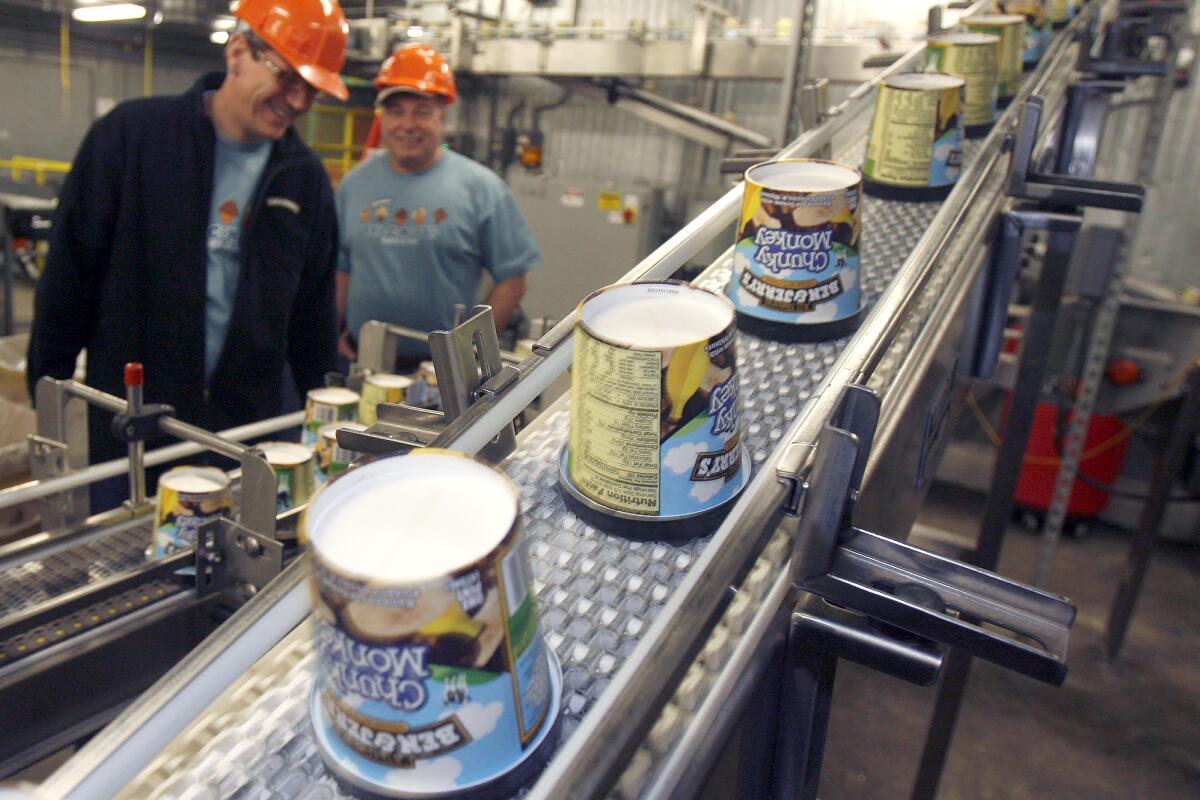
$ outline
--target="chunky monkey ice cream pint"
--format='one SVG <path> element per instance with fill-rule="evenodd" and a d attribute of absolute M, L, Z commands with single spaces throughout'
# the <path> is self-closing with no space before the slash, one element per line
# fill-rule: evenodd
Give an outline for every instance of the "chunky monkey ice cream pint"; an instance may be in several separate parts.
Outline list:
<path fill-rule="evenodd" d="M 568 500 L 578 510 L 592 509 L 607 521 L 679 524 L 679 533 L 700 534 L 711 531 L 687 528 L 729 503 L 744 487 L 749 473 L 740 439 L 735 316 L 727 299 L 680 283 L 645 283 L 610 286 L 585 298 L 579 309 L 572 380 L 570 434 L 560 478 Z"/>
<path fill-rule="evenodd" d="M 356 421 L 361 398 L 358 393 L 343 387 L 324 387 L 310 390 L 306 395 L 305 420 L 302 430 L 301 443 L 310 446 L 315 445 L 319 438 L 319 431 L 322 426 L 336 421 Z"/>
<path fill-rule="evenodd" d="M 790 341 L 819 341 L 847 335 L 855 330 L 862 318 L 859 248 L 861 232 L 862 177 L 856 168 L 834 162 L 811 159 L 787 159 L 759 164 L 747 170 L 740 221 L 735 246 L 733 274 L 726 291 L 738 312 L 738 327 L 763 338 Z"/>
<path fill-rule="evenodd" d="M 155 527 L 149 552 L 155 559 L 195 546 L 198 528 L 206 523 L 232 513 L 233 504 L 229 478 L 224 471 L 214 467 L 183 466 L 174 468 L 163 474 L 159 480 L 156 507 Z"/>
<path fill-rule="evenodd" d="M 876 103 L 863 169 L 865 191 L 874 196 L 903 200 L 924 200 L 944 198 L 955 185 L 962 170 L 962 99 L 964 80 L 960 77 L 933 73 L 905 73 L 888 78 L 878 88 Z"/>
<path fill-rule="evenodd" d="M 963 118 L 965 134 L 969 138 L 983 137 L 990 130 L 996 119 L 999 86 L 998 73 L 1000 54 L 1000 38 L 991 34 L 971 32 L 948 32 L 931 35 L 926 46 L 926 71 L 957 75 L 965 80 Z"/>
<path fill-rule="evenodd" d="M 541 640 L 531 582 L 531 568 L 520 529 L 519 490 L 505 475 L 464 455 L 443 451 L 417 451 L 409 455 L 379 459 L 352 468 L 326 483 L 309 506 L 303 524 L 311 559 L 311 584 L 319 675 L 313 692 L 312 717 L 322 757 L 338 779 L 357 793 L 403 797 L 434 797 L 460 792 L 511 791 L 537 763 L 539 746 L 553 734 L 561 689 L 557 660 Z"/>

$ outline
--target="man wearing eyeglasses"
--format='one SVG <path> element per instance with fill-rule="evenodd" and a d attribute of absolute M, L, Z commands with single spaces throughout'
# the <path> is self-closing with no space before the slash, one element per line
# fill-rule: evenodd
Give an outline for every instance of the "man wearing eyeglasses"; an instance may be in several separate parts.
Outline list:
<path fill-rule="evenodd" d="M 349 95 L 340 77 L 348 29 L 341 8 L 332 0 L 242 0 L 234 12 L 240 20 L 224 51 L 226 72 L 206 75 L 182 96 L 126 101 L 92 126 L 79 150 L 59 199 L 47 265 L 38 287 L 28 358 L 30 391 L 41 376 L 71 377 L 79 350 L 87 348 L 87 384 L 123 398 L 123 364 L 138 360 L 145 365 L 145 401 L 173 405 L 179 418 L 215 431 L 280 414 L 284 365 L 289 363 L 300 395 L 322 382 L 336 362 L 335 270 L 337 234 L 331 186 L 320 161 L 291 128 L 322 91 L 344 100 Z M 109 433 L 106 415 L 93 412 L 88 426 L 91 462 L 123 456 L 126 448 Z M 119 482 L 94 492 L 93 511 L 116 504 L 112 492 L 124 494 Z"/>
<path fill-rule="evenodd" d="M 341 244 L 337 282 L 340 319 L 346 325 L 338 346 L 345 357 L 355 358 L 355 338 L 364 323 L 375 319 L 427 332 L 452 328 L 456 304 L 470 308 L 475 302 L 485 270 L 494 282 L 484 302 L 492 306 L 495 323 L 502 331 L 527 288 L 526 272 L 540 264 L 542 258 L 510 191 L 498 175 L 466 157 L 443 148 L 446 107 L 456 100 L 456 87 L 450 67 L 435 49 L 421 43 L 400 48 L 383 64 L 375 81 L 381 144 L 387 151 L 364 162 L 342 180 L 336 196 Z M 431 357 L 426 343 L 402 338 L 397 366 L 402 370 Z"/>

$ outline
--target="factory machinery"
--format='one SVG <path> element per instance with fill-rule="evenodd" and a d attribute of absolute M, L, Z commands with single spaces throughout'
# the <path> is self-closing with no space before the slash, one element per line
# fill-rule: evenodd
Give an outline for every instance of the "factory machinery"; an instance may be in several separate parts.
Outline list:
<path fill-rule="evenodd" d="M 1035 297 L 1025 330 L 1026 342 L 1050 335 L 1070 264 L 1099 223 L 1133 230 L 1143 190 L 1057 165 L 1096 159 L 1109 92 L 1078 113 L 1080 89 L 1102 79 L 1111 93 L 1142 93 L 1153 100 L 1140 106 L 1151 124 L 1171 95 L 1166 64 L 1145 47 L 1171 39 L 1181 4 L 1093 1 L 1059 34 L 988 137 L 967 146 L 961 180 L 945 202 L 866 201 L 862 227 L 862 288 L 871 312 L 853 337 L 812 344 L 782 344 L 739 334 L 743 435 L 754 477 L 725 519 L 709 536 L 686 541 L 636 540 L 586 524 L 567 509 L 557 487 L 558 459 L 570 419 L 563 397 L 517 434 L 510 422 L 571 366 L 573 318 L 539 339 L 530 358 L 507 364 L 495 346 L 488 310 L 477 308 L 458 329 L 430 336 L 445 412 L 381 404 L 378 423 L 363 432 L 339 431 L 339 444 L 360 453 L 392 453 L 426 444 L 486 455 L 520 485 L 542 634 L 563 667 L 560 742 L 527 794 L 534 798 L 696 797 L 719 761 L 727 797 L 815 797 L 836 664 L 843 657 L 927 686 L 943 679 L 916 794 L 933 797 L 971 657 L 985 658 L 1041 681 L 1062 682 L 1074 609 L 1068 601 L 993 574 L 1016 476 L 997 468 L 978 547 L 967 565 L 904 544 L 972 380 L 990 375 L 1001 347 L 1011 293 L 1031 237 L 1040 240 Z M 306 699 L 315 676 L 304 558 L 286 538 L 293 517 L 275 518 L 264 460 L 232 441 L 298 424 L 291 416 L 215 438 L 142 403 L 134 387 L 123 401 L 61 380 L 39 384 L 39 435 L 33 444 L 39 481 L 18 491 L 47 495 L 59 527 L 1 551 L 0 702 L 8 722 L 4 772 L 108 724 L 38 788 L 46 797 L 336 797 L 343 793 L 316 753 Z M 137 483 L 142 464 L 162 461 L 162 451 L 142 456 L 140 441 L 156 430 L 198 442 L 241 462 L 241 521 L 220 520 L 204 530 L 198 551 L 150 562 L 142 554 L 150 535 Z M 829 155 L 859 164 L 876 87 L 885 76 L 921 65 L 922 51 L 915 47 L 779 152 L 780 157 Z M 624 276 L 629 281 L 666 280 L 736 218 L 742 190 L 739 184 Z M 130 462 L 83 471 L 69 399 L 88 401 L 119 415 L 115 431 L 130 443 Z M 1043 347 L 1021 353 L 999 464 L 1021 453 L 1046 365 Z M 79 483 L 127 471 L 133 475 L 134 507 L 83 520 Z M 383 366 L 400 331 L 376 324 L 360 338 L 362 367 Z M 730 277 L 732 247 L 694 281 L 719 291 Z M 755 744 L 723 759 L 738 734 Z M 167 673 L 133 701 L 152 674 L 177 661 Z"/>

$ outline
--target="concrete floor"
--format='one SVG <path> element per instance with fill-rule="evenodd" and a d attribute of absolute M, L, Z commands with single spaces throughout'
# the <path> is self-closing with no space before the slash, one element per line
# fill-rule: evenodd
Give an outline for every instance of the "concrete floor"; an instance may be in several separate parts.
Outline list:
<path fill-rule="evenodd" d="M 1084 540 L 1062 540 L 1046 589 L 1070 597 L 1079 609 L 1070 644 L 1068 679 L 1061 688 L 1050 687 L 976 660 L 938 800 L 1021 800 L 1044 797 L 1059 800 L 1120 800 L 1200 797 L 1200 549 L 1163 542 L 1156 552 L 1122 654 L 1110 665 L 1102 651 L 1107 616 L 1128 549 L 1128 533 L 1095 527 Z M 839 668 L 820 794 L 822 800 L 887 800 L 910 797 L 934 697 L 934 689 L 917 687 L 845 662 Z M 922 513 L 920 521 L 967 538 L 976 536 L 983 497 L 960 489 L 938 485 Z M 1037 549 L 1035 536 L 1014 526 L 1008 533 L 999 572 L 1016 580 L 1030 581 Z M 928 540 L 914 543 L 933 548 Z"/>

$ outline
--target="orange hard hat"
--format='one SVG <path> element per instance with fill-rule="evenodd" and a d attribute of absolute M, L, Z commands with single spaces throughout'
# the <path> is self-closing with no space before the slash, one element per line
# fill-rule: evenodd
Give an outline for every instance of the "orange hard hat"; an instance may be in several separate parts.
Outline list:
<path fill-rule="evenodd" d="M 339 74 L 345 62 L 345 52 L 348 36 L 348 24 L 337 0 L 240 0 L 232 12 L 239 18 L 245 21 L 256 34 L 291 65 L 304 80 L 317 89 L 344 101 L 350 94 Z"/>
<path fill-rule="evenodd" d="M 455 102 L 457 93 L 453 73 L 449 65 L 439 52 L 428 44 L 415 43 L 404 46 L 393 53 L 382 65 L 374 83 L 379 92 L 376 102 L 380 103 L 389 96 L 398 92 L 413 92 L 440 96 L 449 104 Z"/>

